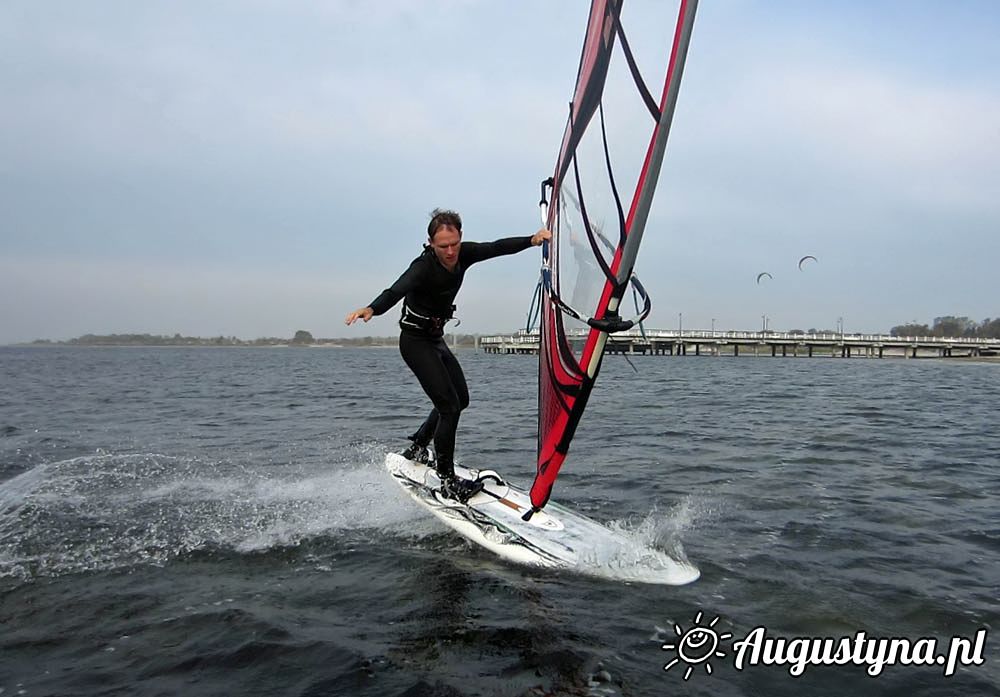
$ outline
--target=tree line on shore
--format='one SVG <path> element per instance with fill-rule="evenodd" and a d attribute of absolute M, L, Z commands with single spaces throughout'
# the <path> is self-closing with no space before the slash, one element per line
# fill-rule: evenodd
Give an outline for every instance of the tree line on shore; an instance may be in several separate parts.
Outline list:
<path fill-rule="evenodd" d="M 1000 318 L 992 319 L 987 318 L 978 323 L 967 317 L 946 316 L 934 318 L 933 325 L 920 324 L 915 321 L 910 323 L 896 326 L 889 331 L 892 336 L 918 336 L 960 338 L 1000 338 Z"/>
<path fill-rule="evenodd" d="M 179 333 L 172 335 L 163 335 L 128 333 L 100 335 L 89 334 L 63 341 L 55 341 L 47 339 L 39 339 L 30 343 L 34 345 L 106 346 L 251 346 L 288 345 L 291 341 L 286 338 L 269 337 L 246 340 L 239 339 L 235 336 L 199 337 L 183 336 Z"/>
<path fill-rule="evenodd" d="M 310 332 L 299 329 L 292 338 L 266 337 L 249 340 L 240 339 L 234 336 L 201 337 L 183 336 L 178 333 L 172 335 L 163 335 L 143 333 L 113 334 L 101 335 L 89 334 L 63 341 L 39 339 L 30 343 L 37 346 L 207 346 L 348 346 L 353 347 L 394 346 L 398 345 L 398 335 L 382 337 L 328 338 L 314 338 Z M 448 344 L 463 347 L 476 346 L 477 336 L 469 334 L 447 336 Z"/>

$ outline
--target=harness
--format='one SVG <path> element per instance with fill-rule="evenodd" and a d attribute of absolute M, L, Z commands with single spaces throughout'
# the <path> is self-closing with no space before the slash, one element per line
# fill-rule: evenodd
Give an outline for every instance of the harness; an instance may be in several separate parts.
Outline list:
<path fill-rule="evenodd" d="M 456 319 L 456 326 L 461 321 L 453 317 L 456 309 L 456 305 L 451 305 L 449 313 L 447 317 L 443 317 L 425 316 L 415 312 L 403 300 L 402 313 L 399 323 L 401 327 L 413 328 L 432 333 L 443 333 L 445 324 L 452 319 Z"/>

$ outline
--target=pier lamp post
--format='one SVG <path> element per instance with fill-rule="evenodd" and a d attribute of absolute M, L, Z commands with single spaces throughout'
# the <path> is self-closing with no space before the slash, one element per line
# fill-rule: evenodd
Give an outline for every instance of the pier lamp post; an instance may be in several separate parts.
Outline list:
<path fill-rule="evenodd" d="M 715 331 L 715 325 L 716 319 L 712 317 L 711 322 L 711 332 L 713 337 L 714 337 Z"/>
<path fill-rule="evenodd" d="M 678 329 L 679 335 L 683 333 L 682 324 L 682 320 L 683 316 L 681 311 L 678 314 L 679 318 L 679 322 Z"/>

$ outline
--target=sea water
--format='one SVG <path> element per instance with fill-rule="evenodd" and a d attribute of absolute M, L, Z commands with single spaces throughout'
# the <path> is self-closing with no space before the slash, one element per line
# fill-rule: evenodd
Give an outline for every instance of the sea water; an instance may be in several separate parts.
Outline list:
<path fill-rule="evenodd" d="M 658 551 L 690 558 L 703 576 L 689 587 L 664 587 L 511 565 L 464 541 L 408 500 L 382 468 L 386 451 L 401 448 L 430 406 L 394 349 L 11 347 L 0 350 L 0 695 L 786 695 L 819 694 L 983 695 L 1000 693 L 1000 439 L 996 434 L 1000 365 L 940 360 L 632 356 L 609 356 L 552 498 Z M 471 466 L 489 466 L 526 487 L 534 471 L 537 358 L 459 350 L 473 398 L 459 428 L 458 459 Z M 803 648 L 807 638 L 935 640 L 984 638 L 979 653 L 946 677 L 943 665 L 896 662 L 873 676 L 862 660 L 806 667 L 798 676 L 779 660 L 748 665 L 749 640 L 764 635 Z M 695 627 L 714 642 L 710 655 L 696 649 Z"/>

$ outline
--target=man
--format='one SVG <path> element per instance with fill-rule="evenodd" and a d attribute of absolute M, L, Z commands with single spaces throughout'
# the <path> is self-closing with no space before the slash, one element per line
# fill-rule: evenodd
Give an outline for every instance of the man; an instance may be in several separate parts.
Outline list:
<path fill-rule="evenodd" d="M 428 241 L 422 254 L 416 258 L 394 284 L 380 294 L 370 305 L 348 314 L 344 322 L 349 326 L 359 319 L 368 322 L 374 315 L 382 315 L 403 299 L 399 346 L 401 355 L 433 403 L 433 408 L 425 421 L 409 439 L 413 442 L 402 454 L 409 459 L 429 464 L 428 444 L 434 439 L 435 467 L 440 477 L 442 495 L 464 502 L 481 489 L 483 484 L 457 478 L 454 471 L 454 454 L 456 431 L 461 411 L 469 404 L 468 388 L 461 366 L 443 339 L 444 325 L 453 315 L 455 308 L 453 303 L 470 265 L 499 256 L 517 253 L 551 238 L 551 233 L 543 228 L 532 236 L 507 238 L 488 243 L 462 242 L 462 224 L 460 216 L 454 211 L 434 209 L 428 228 Z"/>

